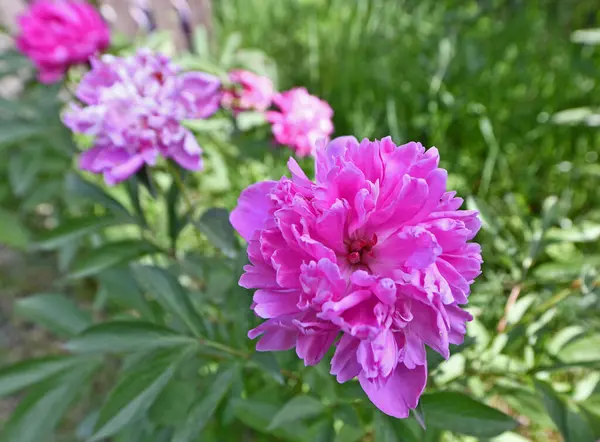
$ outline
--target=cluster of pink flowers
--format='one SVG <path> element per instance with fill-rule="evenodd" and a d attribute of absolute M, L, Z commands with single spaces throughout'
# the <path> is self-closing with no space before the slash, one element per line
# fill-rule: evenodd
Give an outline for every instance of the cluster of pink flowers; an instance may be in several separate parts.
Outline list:
<path fill-rule="evenodd" d="M 265 112 L 266 120 L 271 124 L 272 132 L 277 143 L 290 147 L 299 157 L 314 155 L 317 143 L 327 143 L 333 131 L 333 125 L 332 121 L 333 111 L 328 103 L 312 95 L 304 88 L 294 88 L 281 93 L 275 93 L 271 79 L 243 70 L 235 70 L 229 73 L 229 78 L 234 86 L 225 90 L 223 98 L 223 106 L 230 109 L 236 114 L 250 110 Z M 267 110 L 274 104 L 277 110 Z"/>
<path fill-rule="evenodd" d="M 96 173 L 103 173 L 107 183 L 112 185 L 126 179 L 137 171 L 145 164 L 153 166 L 159 156 L 172 159 L 187 170 L 202 170 L 201 149 L 192 133 L 181 124 L 182 120 L 207 118 L 219 109 L 221 97 L 219 78 L 200 72 L 180 73 L 178 67 L 171 63 L 167 57 L 141 49 L 136 55 L 123 58 L 106 55 L 99 59 L 92 60 L 92 69 L 86 74 L 77 88 L 76 97 L 87 106 L 83 107 L 73 104 L 64 117 L 65 124 L 75 132 L 94 137 L 94 146 L 82 154 L 80 160 L 80 168 Z"/>
<path fill-rule="evenodd" d="M 36 0 L 19 19 L 20 28 L 21 32 L 16 41 L 17 47 L 32 60 L 38 69 L 40 81 L 44 83 L 53 83 L 61 79 L 70 66 L 87 62 L 91 56 L 106 49 L 110 42 L 110 33 L 108 27 L 93 6 L 83 1 L 73 0 L 56 1 L 52 0 Z"/>
<path fill-rule="evenodd" d="M 332 121 L 333 111 L 328 103 L 308 93 L 305 88 L 296 88 L 275 95 L 273 101 L 280 111 L 269 111 L 266 115 L 267 121 L 271 122 L 273 135 L 279 144 L 290 146 L 299 157 L 314 155 L 318 143 L 327 143 L 333 131 L 333 125 Z"/>
<path fill-rule="evenodd" d="M 259 351 L 287 350 L 294 347 L 307 366 L 318 363 L 333 344 L 336 350 L 331 362 L 331 372 L 341 384 L 356 377 L 372 402 L 387 415 L 403 418 L 416 406 L 427 381 L 425 344 L 448 358 L 450 343 L 461 344 L 471 316 L 460 307 L 467 302 L 471 284 L 480 273 L 481 257 L 480 245 L 469 242 L 481 227 L 476 211 L 459 210 L 463 200 L 446 191 L 447 172 L 438 167 L 439 156 L 436 148 L 425 150 L 419 142 L 396 146 L 391 139 L 358 142 L 354 137 L 340 137 L 316 151 L 316 181 L 311 181 L 292 158 L 288 164 L 292 177 L 258 183 L 245 190 L 230 218 L 232 224 L 247 241 L 250 262 L 240 280 L 240 286 L 255 290 L 252 307 L 256 315 L 267 320 L 248 334 L 250 338 L 261 337 L 257 345 Z"/>

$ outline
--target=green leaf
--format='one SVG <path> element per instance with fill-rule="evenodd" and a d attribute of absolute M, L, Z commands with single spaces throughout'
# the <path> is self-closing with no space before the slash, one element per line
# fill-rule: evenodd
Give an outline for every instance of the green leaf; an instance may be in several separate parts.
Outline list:
<path fill-rule="evenodd" d="M 104 439 L 115 434 L 149 410 L 159 395 L 174 375 L 179 358 L 173 363 L 166 365 L 161 361 L 149 367 L 144 366 L 140 369 L 129 373 L 122 377 L 110 394 L 100 411 L 95 433 L 87 442 L 92 442 Z"/>
<path fill-rule="evenodd" d="M 19 249 L 25 249 L 29 242 L 29 234 L 23 224 L 16 215 L 7 211 L 0 207 L 0 244 Z"/>
<path fill-rule="evenodd" d="M 600 364 L 600 334 L 593 334 L 587 336 L 581 337 L 570 342 L 562 348 L 558 355 L 561 361 L 569 363 L 583 362 L 598 361 Z"/>
<path fill-rule="evenodd" d="M 255 127 L 260 126 L 266 124 L 265 113 L 263 112 L 253 112 L 249 111 L 240 113 L 236 118 L 236 123 L 238 128 L 242 131 L 247 131 Z"/>
<path fill-rule="evenodd" d="M 365 431 L 364 429 L 359 428 L 349 425 L 344 425 L 339 432 L 333 442 L 357 442 L 361 440 L 364 435 Z"/>
<path fill-rule="evenodd" d="M 540 282 L 559 282 L 572 281 L 580 276 L 582 269 L 585 265 L 596 266 L 600 266 L 600 255 L 587 254 L 584 258 L 572 260 L 568 263 L 560 262 L 551 262 L 542 264 L 536 267 L 533 272 L 533 276 Z"/>
<path fill-rule="evenodd" d="M 74 279 L 81 278 L 97 274 L 104 270 L 125 262 L 128 262 L 149 254 L 158 252 L 157 247 L 146 241 L 129 239 L 104 244 L 97 248 L 90 251 L 85 255 L 77 260 L 71 271 L 69 277 Z"/>
<path fill-rule="evenodd" d="M 285 440 L 298 441 L 303 441 L 307 440 L 307 434 L 306 427 L 298 422 L 290 422 L 284 426 L 271 431 L 266 430 L 273 415 L 278 412 L 278 406 L 271 404 L 251 399 L 247 400 L 238 399 L 233 402 L 235 415 L 239 420 L 249 427 L 257 431 L 270 433 L 277 437 Z"/>
<path fill-rule="evenodd" d="M 284 384 L 284 379 L 281 373 L 281 369 L 277 360 L 274 354 L 269 352 L 257 352 L 252 355 L 251 361 L 260 368 L 273 379 L 278 383 L 282 385 Z"/>
<path fill-rule="evenodd" d="M 238 366 L 234 366 L 220 373 L 198 403 L 194 405 L 183 424 L 178 427 L 172 439 L 172 442 L 191 442 L 197 440 L 198 436 L 212 416 L 218 406 L 231 386 L 238 370 Z"/>
<path fill-rule="evenodd" d="M 437 393 L 424 394 L 421 398 L 421 402 L 425 411 L 428 426 L 452 431 L 477 437 L 493 437 L 515 428 L 518 424 L 511 417 L 499 411 L 458 392 L 441 392 Z"/>
<path fill-rule="evenodd" d="M 23 141 L 40 134 L 45 128 L 37 124 L 31 122 L 19 121 L 13 121 L 8 124 L 2 124 L 0 127 L 0 147 L 3 145 L 8 145 Z"/>
<path fill-rule="evenodd" d="M 143 350 L 164 347 L 169 347 L 193 344 L 197 342 L 191 337 L 178 334 L 172 330 L 149 323 L 133 321 L 116 321 L 112 322 L 106 322 L 89 328 L 82 333 L 65 344 L 65 348 L 74 353 L 94 353 L 99 352 L 116 353 Z"/>
<path fill-rule="evenodd" d="M 558 396 L 550 385 L 540 380 L 534 380 L 534 382 L 536 389 L 541 396 L 545 407 L 552 420 L 558 429 L 565 438 L 568 433 L 567 420 L 567 409 L 565 404 L 562 399 Z"/>
<path fill-rule="evenodd" d="M 105 227 L 116 224 L 120 221 L 113 216 L 90 216 L 88 217 L 75 218 L 62 221 L 57 228 L 44 233 L 36 242 L 36 247 L 45 250 L 49 250 L 59 248 L 65 244 L 89 234 L 95 232 L 99 231 Z"/>
<path fill-rule="evenodd" d="M 72 336 L 82 331 L 91 325 L 91 319 L 90 315 L 80 310 L 73 301 L 60 294 L 39 294 L 17 300 L 15 307 L 16 313 L 30 320 L 43 326 L 56 333 L 68 336 Z"/>
<path fill-rule="evenodd" d="M 116 267 L 104 271 L 98 275 L 98 279 L 100 286 L 100 290 L 106 291 L 106 296 L 116 304 L 130 309 L 134 309 L 142 315 L 140 317 L 153 321 L 155 316 L 149 304 L 128 267 Z"/>
<path fill-rule="evenodd" d="M 182 124 L 189 129 L 194 132 L 206 133 L 223 132 L 227 132 L 231 131 L 232 127 L 232 123 L 230 119 L 226 118 L 210 118 L 212 119 L 189 120 L 183 121 Z"/>
<path fill-rule="evenodd" d="M 72 368 L 81 363 L 82 359 L 74 357 L 45 357 L 47 358 L 31 359 L 27 360 L 8 366 L 0 368 L 0 397 L 7 396 L 32 385 L 38 383 L 59 373 Z"/>
<path fill-rule="evenodd" d="M 384 413 L 376 412 L 374 417 L 374 421 L 373 425 L 375 433 L 374 442 L 399 442 L 399 438 L 397 438 L 393 427 L 388 418 Z"/>
<path fill-rule="evenodd" d="M 202 326 L 202 322 L 196 311 L 193 307 L 187 293 L 174 276 L 163 269 L 158 267 L 139 265 L 133 266 L 133 273 L 139 284 L 145 291 L 153 296 L 163 307 L 171 312 L 175 315 L 197 336 L 201 335 Z"/>
<path fill-rule="evenodd" d="M 576 412 L 573 410 L 567 410 L 566 421 L 568 432 L 565 436 L 565 442 L 596 442 L 596 438 L 594 436 L 594 432 L 586 418 L 582 413 Z"/>
<path fill-rule="evenodd" d="M 500 231 L 500 227 L 497 221 L 498 217 L 496 213 L 481 199 L 473 196 L 469 196 L 466 201 L 468 210 L 477 210 L 479 213 L 479 217 L 481 221 L 483 229 L 489 232 L 493 235 L 497 235 Z"/>
<path fill-rule="evenodd" d="M 229 221 L 229 213 L 226 209 L 218 208 L 212 208 L 207 210 L 195 224 L 200 231 L 204 233 L 210 242 L 227 256 L 231 258 L 235 257 L 237 253 L 236 240 L 234 230 Z"/>
<path fill-rule="evenodd" d="M 595 45 L 600 44 L 600 28 L 593 28 L 589 29 L 583 29 L 573 32 L 571 39 L 573 42 L 578 43 L 591 45 Z"/>
<path fill-rule="evenodd" d="M 149 412 L 150 419 L 155 423 L 160 425 L 180 427 L 184 422 L 192 404 L 198 393 L 194 387 L 189 381 L 177 380 L 172 379 L 159 395 Z"/>
<path fill-rule="evenodd" d="M 30 188 L 41 169 L 43 164 L 42 151 L 38 149 L 32 152 L 23 151 L 13 152 L 9 160 L 8 171 L 9 181 L 15 195 L 22 197 Z"/>
<path fill-rule="evenodd" d="M 99 186 L 84 179 L 80 176 L 74 173 L 72 173 L 67 175 L 65 184 L 67 193 L 73 196 L 78 196 L 94 202 L 116 214 L 121 215 L 125 218 L 133 219 L 132 215 L 129 212 L 124 206 L 100 187 Z"/>
<path fill-rule="evenodd" d="M 325 408 L 323 404 L 318 399 L 308 396 L 296 396 L 284 405 L 272 419 L 267 429 L 272 430 L 288 423 L 298 421 L 310 417 L 315 416 L 323 412 Z"/>
<path fill-rule="evenodd" d="M 86 385 L 90 375 L 97 365 L 87 363 L 77 370 L 71 370 L 52 382 L 43 383 L 32 390 L 13 413 L 10 420 L 6 425 L 2 440 L 13 442 L 37 442 L 48 439 L 71 404 L 82 391 L 82 385 Z"/>

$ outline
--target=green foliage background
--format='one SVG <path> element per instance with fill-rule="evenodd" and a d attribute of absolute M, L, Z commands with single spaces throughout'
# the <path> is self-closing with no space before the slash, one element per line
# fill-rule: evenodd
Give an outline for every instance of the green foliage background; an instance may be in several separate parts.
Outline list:
<path fill-rule="evenodd" d="M 430 382 L 416 414 L 406 421 L 388 419 L 370 405 L 355 382 L 337 385 L 325 362 L 305 369 L 293 353 L 257 354 L 244 334 L 256 321 L 249 310 L 251 295 L 236 284 L 245 256 L 225 219 L 242 189 L 254 181 L 284 175 L 288 152 L 271 146 L 267 129 L 256 114 L 233 123 L 226 115 L 189 123 L 206 151 L 207 171 L 186 177 L 164 165 L 152 173 L 152 187 L 142 179 L 108 190 L 98 178 L 73 172 L 73 155 L 86 140 L 73 140 L 58 118 L 65 93 L 29 82 L 16 98 L 0 100 L 0 214 L 0 243 L 35 254 L 50 254 L 58 274 L 47 290 L 17 300 L 14 310 L 19 317 L 50 330 L 59 344 L 48 349 L 48 358 L 17 362 L 9 354 L 0 372 L 0 396 L 18 395 L 20 402 L 3 429 L 2 441 L 259 441 L 414 442 L 491 440 L 504 442 L 537 441 L 592 442 L 600 438 L 600 129 L 600 50 L 598 32 L 573 33 L 579 29 L 599 27 L 597 4 L 590 0 L 432 1 L 370 0 L 222 0 L 214 3 L 216 34 L 210 45 L 199 33 L 196 39 L 199 55 L 181 55 L 182 66 L 219 73 L 240 65 L 274 78 L 280 90 L 300 85 L 331 103 L 337 135 L 378 138 L 391 134 L 397 143 L 416 140 L 439 147 L 443 166 L 450 171 L 450 186 L 482 215 L 483 273 L 472 290 L 469 307 L 476 319 L 468 327 L 468 338 L 446 362 L 430 354 Z M 24 59 L 6 52 L 0 63 L 2 74 L 30 75 Z M 169 42 L 159 35 L 138 43 L 167 50 Z M 113 49 L 121 54 L 133 49 L 126 45 Z M 178 184 L 175 176 L 185 183 L 185 199 Z M 68 84 L 75 85 L 78 73 L 72 72 Z"/>

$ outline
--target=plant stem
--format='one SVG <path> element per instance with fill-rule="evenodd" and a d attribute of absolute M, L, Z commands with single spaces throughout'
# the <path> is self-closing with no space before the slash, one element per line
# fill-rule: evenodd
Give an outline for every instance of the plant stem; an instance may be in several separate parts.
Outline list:
<path fill-rule="evenodd" d="M 220 350 L 227 353 L 247 359 L 249 358 L 249 354 L 243 350 L 239 350 L 218 342 L 205 339 L 200 339 L 200 344 L 209 347 Z"/>
<path fill-rule="evenodd" d="M 190 217 L 193 217 L 194 211 L 194 207 L 191 199 L 186 190 L 185 186 L 177 169 L 171 162 L 168 162 L 168 169 L 173 177 L 174 181 L 187 205 Z M 194 228 L 194 233 L 199 244 L 201 242 L 201 238 L 200 234 L 196 228 Z"/>

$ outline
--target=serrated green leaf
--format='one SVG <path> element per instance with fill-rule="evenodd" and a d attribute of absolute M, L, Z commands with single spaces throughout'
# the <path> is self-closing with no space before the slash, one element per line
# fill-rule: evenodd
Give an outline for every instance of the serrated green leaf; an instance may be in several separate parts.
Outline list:
<path fill-rule="evenodd" d="M 235 366 L 219 373 L 216 378 L 203 397 L 190 411 L 184 423 L 178 427 L 172 439 L 172 442 L 191 442 L 197 440 L 198 435 L 200 434 L 231 386 L 239 367 Z"/>
<path fill-rule="evenodd" d="M 80 238 L 91 233 L 99 231 L 105 227 L 116 224 L 120 221 L 113 216 L 89 216 L 87 217 L 75 218 L 62 221 L 57 228 L 43 233 L 38 239 L 35 244 L 36 247 L 44 250 L 48 250 L 57 248 L 76 239 Z"/>
<path fill-rule="evenodd" d="M 146 350 L 156 348 L 196 344 L 196 340 L 188 336 L 181 335 L 169 329 L 150 323 L 138 321 L 116 321 L 112 322 L 106 322 L 89 328 L 66 343 L 65 348 L 74 353 L 93 353 L 98 352 L 115 353 Z"/>
<path fill-rule="evenodd" d="M 236 240 L 234 230 L 229 221 L 229 213 L 226 209 L 218 208 L 211 208 L 206 211 L 195 224 L 200 231 L 205 235 L 210 242 L 227 256 L 231 258 L 235 257 L 237 253 Z"/>
<path fill-rule="evenodd" d="M 325 408 L 321 401 L 315 398 L 308 396 L 297 396 L 292 399 L 283 406 L 272 419 L 267 429 L 272 430 L 286 424 L 286 423 L 299 421 L 303 419 L 315 416 L 323 412 Z"/>
<path fill-rule="evenodd" d="M 198 314 L 191 303 L 188 294 L 175 277 L 162 268 L 150 266 L 137 265 L 132 268 L 134 276 L 140 285 L 145 291 L 153 296 L 163 307 L 171 312 L 175 315 L 197 336 L 201 335 L 202 326 L 202 322 Z"/>
<path fill-rule="evenodd" d="M 64 357 L 48 357 L 36 359 L 30 359 L 11 365 L 0 368 L 0 397 L 7 396 L 25 388 L 38 383 L 68 369 L 71 369 L 82 362 L 81 358 L 73 357 Z"/>
<path fill-rule="evenodd" d="M 89 251 L 82 257 L 78 259 L 71 270 L 69 277 L 73 279 L 86 277 L 97 274 L 105 270 L 125 262 L 128 262 L 149 254 L 155 253 L 159 251 L 153 244 L 143 240 L 136 240 L 130 239 L 107 243 L 95 249 Z"/>
<path fill-rule="evenodd" d="M 420 398 L 426 417 L 427 426 L 479 437 L 493 437 L 516 428 L 517 424 L 511 417 L 499 411 L 458 392 L 441 392 L 425 394 Z"/>
<path fill-rule="evenodd" d="M 39 294 L 20 299 L 15 303 L 15 313 L 43 326 L 56 333 L 68 336 L 72 336 L 82 331 L 91 325 L 91 318 L 89 314 L 79 309 L 73 301 L 60 294 Z"/>
<path fill-rule="evenodd" d="M 105 403 L 101 408 L 94 435 L 87 440 L 92 442 L 104 439 L 115 434 L 125 427 L 133 422 L 140 416 L 150 409 L 156 399 L 171 379 L 175 372 L 177 361 L 165 366 L 161 363 L 148 367 L 147 366 L 123 376 L 109 395 Z"/>

